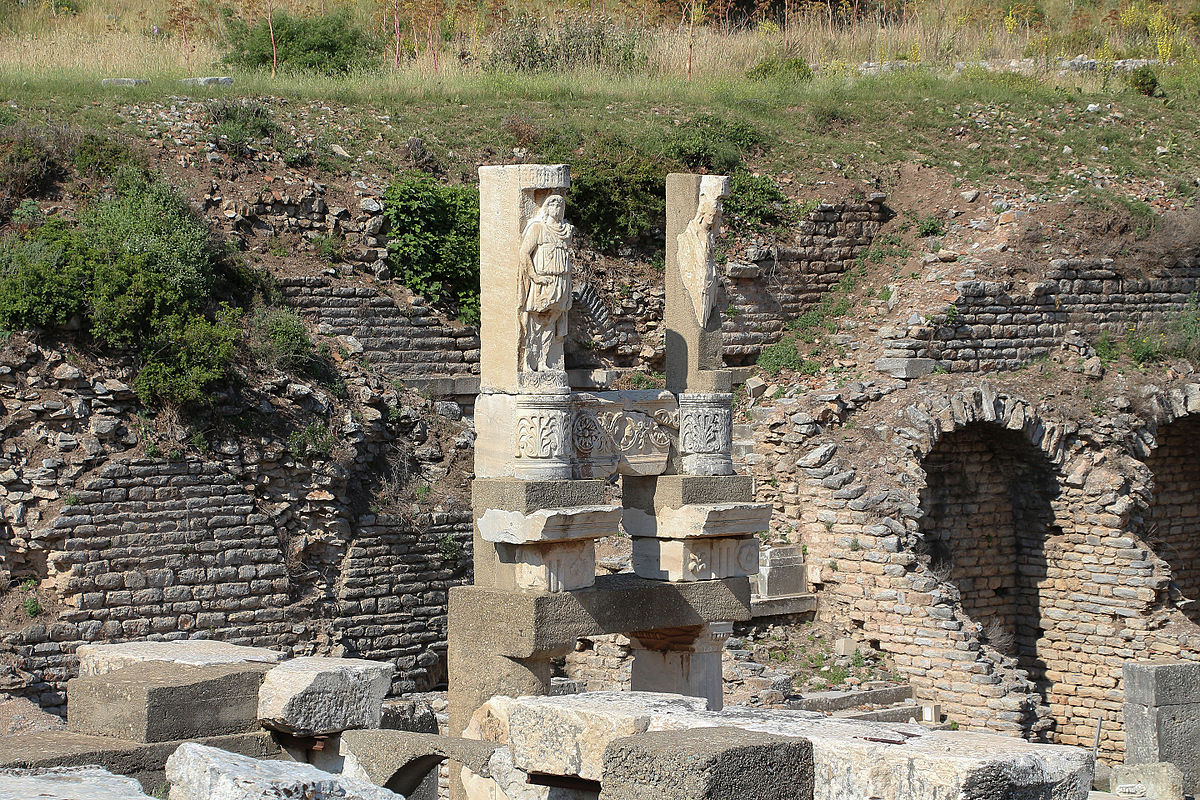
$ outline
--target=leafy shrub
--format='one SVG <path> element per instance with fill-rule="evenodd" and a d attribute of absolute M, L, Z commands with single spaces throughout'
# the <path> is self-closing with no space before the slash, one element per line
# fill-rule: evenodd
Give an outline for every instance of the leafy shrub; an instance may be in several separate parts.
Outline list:
<path fill-rule="evenodd" d="M 245 155 L 253 144 L 265 138 L 273 139 L 279 132 L 278 126 L 271 120 L 269 107 L 254 101 L 223 100 L 210 103 L 207 108 L 211 123 L 210 136 L 218 148 L 235 155 Z"/>
<path fill-rule="evenodd" d="M 313 17 L 296 16 L 279 11 L 272 17 L 279 66 L 284 69 L 330 74 L 344 74 L 367 65 L 377 50 L 377 42 L 352 21 L 345 10 Z M 251 25 L 233 18 L 229 23 L 227 44 L 228 48 L 223 60 L 228 65 L 250 69 L 271 69 L 273 56 L 270 30 L 264 18 Z"/>
<path fill-rule="evenodd" d="M 0 128 L 0 222 L 5 221 L 22 200 L 34 195 L 48 183 L 64 173 L 54 130 L 17 123 Z"/>
<path fill-rule="evenodd" d="M 920 237 L 928 237 L 941 235 L 945 233 L 945 227 L 941 220 L 935 215 L 928 215 L 917 220 L 917 232 Z"/>
<path fill-rule="evenodd" d="M 315 237 L 312 242 L 319 257 L 331 263 L 337 263 L 343 260 L 344 254 L 344 240 L 336 234 L 323 234 Z"/>
<path fill-rule="evenodd" d="M 36 596 L 28 596 L 22 603 L 22 607 L 28 617 L 32 619 L 40 615 L 43 611 L 41 604 Z"/>
<path fill-rule="evenodd" d="M 567 195 L 567 216 L 589 235 L 594 246 L 611 253 L 624 244 L 641 244 L 650 234 L 665 228 L 665 200 L 663 196 L 663 177 L 669 165 L 621 139 L 607 137 L 585 145 L 584 152 L 573 159 L 570 191 Z"/>
<path fill-rule="evenodd" d="M 796 222 L 802 213 L 800 207 L 783 192 L 771 177 L 754 175 L 745 170 L 736 170 L 731 173 L 730 195 L 725 201 L 724 212 L 732 227 L 745 232 L 784 228 Z"/>
<path fill-rule="evenodd" d="M 479 196 L 477 188 L 470 186 L 444 186 L 425 176 L 409 176 L 396 180 L 384 194 L 384 211 L 390 226 L 388 249 L 392 270 L 408 288 L 434 302 L 456 304 L 468 320 L 473 310 L 477 317 L 479 286 Z"/>
<path fill-rule="evenodd" d="M 1127 77 L 1127 81 L 1131 88 L 1146 96 L 1154 96 L 1158 90 L 1158 80 L 1155 71 L 1150 66 L 1144 66 L 1131 70 Z"/>
<path fill-rule="evenodd" d="M 631 71 L 644 63 L 646 58 L 640 33 L 635 30 L 618 25 L 610 18 L 602 15 L 572 14 L 554 24 L 530 15 L 515 16 L 499 27 L 491 39 L 487 65 L 494 70 L 524 72 L 554 72 L 581 69 L 595 69 L 610 72 Z"/>
<path fill-rule="evenodd" d="M 78 173 L 88 173 L 108 177 L 117 172 L 119 168 L 133 163 L 132 153 L 124 144 L 107 137 L 91 132 L 83 134 L 75 146 L 72 156 L 72 164 Z"/>
<path fill-rule="evenodd" d="M 799 352 L 793 337 L 787 337 L 778 343 L 764 347 L 761 351 L 756 363 L 759 367 L 772 376 L 776 376 L 784 369 L 795 371 L 800 371 L 806 362 Z"/>
<path fill-rule="evenodd" d="M 248 340 L 250 349 L 257 361 L 279 369 L 305 371 L 318 359 L 316 349 L 303 323 L 295 313 L 287 309 L 276 307 L 259 307 L 250 319 Z"/>
<path fill-rule="evenodd" d="M 296 455 L 305 455 L 311 453 L 327 456 L 331 454 L 337 442 L 336 436 L 329 429 L 325 423 L 315 420 L 300 431 L 296 431 L 288 436 L 288 447 Z"/>
<path fill-rule="evenodd" d="M 741 166 L 744 153 L 763 142 L 764 138 L 761 132 L 749 124 L 736 120 L 732 121 L 703 113 L 690 123 L 672 130 L 664 142 L 664 155 L 694 169 L 703 169 L 720 174 L 729 173 Z"/>
<path fill-rule="evenodd" d="M 134 386 L 143 402 L 196 406 L 208 403 L 210 386 L 226 376 L 240 331 L 235 310 L 224 308 L 211 319 L 204 313 L 217 277 L 218 261 L 211 248 L 206 223 L 191 213 L 185 201 L 164 183 L 152 181 L 136 170 L 119 168 L 113 194 L 81 213 L 76 228 L 56 220 L 0 243 L 0 325 L 10 328 L 57 329 L 79 327 L 103 348 L 130 352 L 140 368 Z"/>
<path fill-rule="evenodd" d="M 799 83 L 810 81 L 814 77 L 810 66 L 804 59 L 796 57 L 775 57 L 765 58 L 746 72 L 746 77 L 752 80 L 775 80 Z"/>

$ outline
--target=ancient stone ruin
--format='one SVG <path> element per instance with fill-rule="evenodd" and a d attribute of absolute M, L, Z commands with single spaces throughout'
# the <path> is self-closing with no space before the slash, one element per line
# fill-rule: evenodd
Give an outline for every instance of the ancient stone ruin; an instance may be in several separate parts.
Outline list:
<path fill-rule="evenodd" d="M 482 312 L 478 336 L 443 337 L 454 353 L 442 398 L 471 394 L 474 435 L 469 507 L 435 510 L 416 536 L 398 519 L 328 505 L 352 478 L 329 471 L 296 512 L 278 487 L 274 520 L 253 492 L 299 467 L 267 452 L 238 467 L 112 463 L 47 528 L 28 529 L 50 549 L 22 548 L 23 558 L 49 558 L 80 599 L 59 628 L 8 643 L 46 708 L 66 708 L 66 728 L 0 738 L 0 797 L 143 797 L 166 783 L 174 800 L 238 800 L 274 796 L 506 800 L 779 799 L 1084 800 L 1098 783 L 1123 795 L 1179 800 L 1200 786 L 1200 628 L 1196 628 L 1197 470 L 1193 448 L 1200 384 L 1150 387 L 1102 426 L 1083 426 L 1053 399 L 1031 400 L 998 381 L 906 383 L 940 365 L 962 373 L 1005 364 L 1081 340 L 1050 309 L 1049 293 L 1099 320 L 1120 304 L 1140 307 L 1155 293 L 1174 303 L 1200 279 L 1195 257 L 1161 285 L 1117 281 L 1106 269 L 1063 264 L 1027 298 L 978 281 L 959 285 L 959 325 L 916 319 L 907 330 L 882 332 L 878 369 L 894 380 L 852 382 L 839 392 L 765 398 L 735 425 L 735 390 L 764 392 L 727 363 L 764 344 L 725 324 L 721 311 L 753 274 L 752 263 L 718 265 L 716 247 L 728 177 L 668 174 L 662 388 L 614 389 L 569 362 L 568 343 L 579 300 L 565 164 L 480 167 Z M 906 685 L 865 688 L 853 703 L 880 706 L 849 716 L 834 692 L 789 698 L 763 670 L 738 672 L 735 628 L 769 618 L 784 627 L 809 616 L 842 627 L 838 657 L 883 654 Z M 307 609 L 332 608 L 319 643 L 281 610 L 290 600 L 274 526 L 325 531 L 313 558 L 339 577 L 303 600 Z M 843 266 L 873 233 L 883 196 L 874 195 L 857 210 L 817 208 L 815 224 L 853 226 L 803 257 Z M 151 523 L 119 521 L 130 500 L 202 517 L 154 548 L 137 541 Z M 409 557 L 415 547 L 468 538 L 471 576 Z M 385 436 L 379 408 L 359 424 L 361 467 Z M 628 536 L 628 569 L 605 569 L 596 543 Z M 214 563 L 195 573 L 168 552 L 201 542 Z M 413 692 L 443 683 L 447 689 L 442 720 Z M 877 438 L 835 428 L 858 409 Z M 733 686 L 754 684 L 754 704 L 725 704 Z M 299 280 L 288 288 L 309 303 L 328 287 Z M 472 346 L 478 346 L 478 387 L 461 382 Z M 346 315 L 357 293 L 329 292 Z M 193 529 L 229 531 L 225 540 L 192 536 Z M 220 542 L 245 555 L 221 564 Z M 1098 780 L 1096 755 L 1118 767 Z"/>

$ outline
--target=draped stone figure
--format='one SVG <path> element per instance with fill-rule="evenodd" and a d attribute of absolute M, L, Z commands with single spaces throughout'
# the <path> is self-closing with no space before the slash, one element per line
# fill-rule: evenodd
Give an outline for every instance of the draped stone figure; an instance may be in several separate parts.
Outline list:
<path fill-rule="evenodd" d="M 521 252 L 522 264 L 520 308 L 522 312 L 523 366 L 526 371 L 541 372 L 553 369 L 561 370 L 561 342 L 566 333 L 567 313 L 571 306 L 571 281 L 572 259 L 570 248 L 574 228 L 564 220 L 565 200 L 560 194 L 550 194 L 527 225 L 522 235 Z"/>
<path fill-rule="evenodd" d="M 683 232 L 678 235 L 678 254 L 677 259 L 683 284 L 691 301 L 699 327 L 704 327 L 712 310 L 717 280 L 717 271 L 715 261 L 715 241 L 719 228 L 720 198 L 701 193 L 696 213 Z"/>

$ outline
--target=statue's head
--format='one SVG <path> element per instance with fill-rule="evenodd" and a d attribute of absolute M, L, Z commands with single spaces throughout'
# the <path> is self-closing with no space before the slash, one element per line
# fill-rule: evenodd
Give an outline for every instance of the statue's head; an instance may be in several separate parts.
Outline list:
<path fill-rule="evenodd" d="M 545 216 L 555 221 L 563 221 L 565 210 L 565 200 L 563 196 L 559 194 L 551 194 L 545 200 L 542 207 L 542 211 Z"/>

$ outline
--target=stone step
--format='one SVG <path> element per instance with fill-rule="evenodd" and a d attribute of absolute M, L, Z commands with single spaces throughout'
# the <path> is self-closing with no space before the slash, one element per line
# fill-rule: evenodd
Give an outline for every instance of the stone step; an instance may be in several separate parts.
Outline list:
<path fill-rule="evenodd" d="M 797 700 L 789 701 L 789 708 L 796 710 L 827 712 L 834 712 L 858 709 L 865 705 L 889 706 L 911 700 L 913 696 L 912 686 L 906 684 L 875 689 L 852 691 L 828 691 L 808 694 Z"/>
<path fill-rule="evenodd" d="M 914 704 L 903 704 L 875 710 L 861 711 L 845 710 L 833 713 L 833 717 L 863 721 L 889 723 L 904 723 L 914 720 L 920 722 L 922 714 L 921 706 Z"/>

